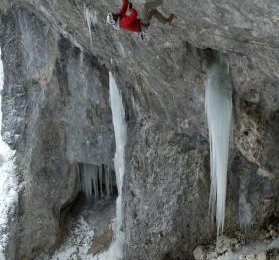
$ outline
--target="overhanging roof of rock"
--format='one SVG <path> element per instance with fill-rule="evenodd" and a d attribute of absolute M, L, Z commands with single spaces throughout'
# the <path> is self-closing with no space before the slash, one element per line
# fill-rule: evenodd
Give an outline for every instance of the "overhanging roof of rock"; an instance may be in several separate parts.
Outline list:
<path fill-rule="evenodd" d="M 279 80 L 278 68 L 279 64 L 279 9 L 278 0 L 257 1 L 253 0 L 214 0 L 181 0 L 173 1 L 165 0 L 164 9 L 176 14 L 177 18 L 171 26 L 164 26 L 155 21 L 147 32 L 148 40 L 143 43 L 131 34 L 123 31 L 116 31 L 106 23 L 107 12 L 119 8 L 119 1 L 104 0 L 100 1 L 92 0 L 8 0 L 0 0 L 0 16 L 21 8 L 26 8 L 66 37 L 70 39 L 76 45 L 94 55 L 98 60 L 100 64 L 104 64 L 109 68 L 113 67 L 111 62 L 119 68 L 125 68 L 126 72 L 122 72 L 122 79 L 130 76 L 130 82 L 136 81 L 131 78 L 132 74 L 139 73 L 146 78 L 152 88 L 152 81 L 160 81 L 161 85 L 165 84 L 167 90 L 169 84 L 177 84 L 174 80 L 177 67 L 185 63 L 193 63 L 187 55 L 181 58 L 181 64 L 176 64 L 178 55 L 182 56 L 185 49 L 185 42 L 190 43 L 193 47 L 203 49 L 210 48 L 229 53 L 248 56 L 251 62 L 268 78 Z M 84 6 L 97 13 L 98 22 L 92 29 L 93 46 L 91 46 L 89 34 L 84 15 Z M 119 48 L 123 48 L 126 53 L 126 58 L 119 52 Z M 161 91 L 163 86 L 155 91 Z M 192 67 L 198 67 L 197 63 Z"/>
<path fill-rule="evenodd" d="M 176 14 L 177 18 L 172 27 L 153 26 L 148 33 L 152 39 L 147 44 L 143 44 L 145 49 L 147 46 L 151 55 L 154 50 L 168 42 L 172 43 L 174 47 L 181 41 L 187 41 L 199 48 L 208 48 L 218 49 L 222 51 L 230 51 L 242 53 L 248 53 L 263 50 L 273 50 L 278 52 L 279 46 L 279 6 L 277 0 L 256 1 L 254 0 L 218 0 L 214 1 L 208 0 L 179 0 L 175 1 L 165 1 L 164 9 Z M 37 13 L 39 17 L 43 17 L 65 34 L 69 36 L 81 45 L 86 49 L 91 51 L 97 56 L 101 57 L 106 63 L 109 63 L 112 55 L 116 52 L 111 41 L 115 40 L 119 37 L 120 39 L 130 37 L 125 33 L 114 31 L 106 24 L 106 15 L 108 11 L 118 9 L 118 2 L 106 0 L 98 1 L 87 0 L 83 1 L 77 0 L 50 0 L 46 1 L 40 0 L 0 0 L 0 9 L 2 13 L 6 11 L 10 8 L 15 8 L 19 6 L 28 6 L 31 12 Z M 94 47 L 90 50 L 89 34 L 86 27 L 83 12 L 84 5 L 97 12 L 99 22 L 96 27 L 92 32 Z"/>

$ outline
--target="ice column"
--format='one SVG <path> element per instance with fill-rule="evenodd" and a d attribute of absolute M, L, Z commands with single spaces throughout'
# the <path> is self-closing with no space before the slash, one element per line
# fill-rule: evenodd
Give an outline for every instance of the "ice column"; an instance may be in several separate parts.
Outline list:
<path fill-rule="evenodd" d="M 115 169 L 116 173 L 116 177 L 118 192 L 116 207 L 116 220 L 113 227 L 114 236 L 114 240 L 109 249 L 109 250 L 100 256 L 99 256 L 98 260 L 118 260 L 122 259 L 123 255 L 123 251 L 124 233 L 121 229 L 122 224 L 123 220 L 122 215 L 122 194 L 123 180 L 125 172 L 125 150 L 127 130 L 127 126 L 125 120 L 125 113 L 123 105 L 122 98 L 112 73 L 109 74 L 110 92 L 110 98 L 112 114 L 113 122 L 115 137 L 116 149 L 114 161 Z"/>

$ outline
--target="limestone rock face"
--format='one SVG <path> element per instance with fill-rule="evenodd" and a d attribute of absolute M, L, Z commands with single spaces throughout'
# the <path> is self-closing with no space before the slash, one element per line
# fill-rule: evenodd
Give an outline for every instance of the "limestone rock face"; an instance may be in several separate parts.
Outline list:
<path fill-rule="evenodd" d="M 146 41 L 142 42 L 135 36 L 126 32 L 113 30 L 106 23 L 106 12 L 118 9 L 119 1 L 25 0 L 0 0 L 0 41 L 4 63 L 5 83 L 3 95 L 3 125 L 2 134 L 9 145 L 17 150 L 17 170 L 23 185 L 17 217 L 17 231 L 14 238 L 16 259 L 30 259 L 43 251 L 50 252 L 60 238 L 64 209 L 74 200 L 78 191 L 77 162 L 112 165 L 114 146 L 112 121 L 108 98 L 108 72 L 113 71 L 123 96 L 128 126 L 128 141 L 126 153 L 126 174 L 124 182 L 124 224 L 125 236 L 124 259 L 152 260 L 171 259 L 193 259 L 192 251 L 197 245 L 206 243 L 216 236 L 215 226 L 208 213 L 209 180 L 209 146 L 204 107 L 204 89 L 206 52 L 223 53 L 229 65 L 233 86 L 234 122 L 228 182 L 225 233 L 233 233 L 242 228 L 260 228 L 278 215 L 279 165 L 278 155 L 279 139 L 278 103 L 279 93 L 279 6 L 277 0 L 255 1 L 225 0 L 219 1 L 189 0 L 165 1 L 163 9 L 177 15 L 172 26 L 163 26 L 154 20 L 147 32 Z M 89 32 L 84 13 L 91 14 L 91 27 Z M 136 0 L 134 6 L 139 9 L 143 6 Z"/>
<path fill-rule="evenodd" d="M 18 18 L 14 20 L 8 19 L 4 20 L 1 40 L 9 40 L 9 43 L 3 42 L 3 60 L 6 65 L 5 70 L 4 111 L 5 117 L 3 133 L 6 141 L 17 150 L 17 169 L 23 183 L 23 189 L 20 198 L 18 217 L 18 225 L 15 237 L 15 249 L 17 253 L 17 259 L 30 259 L 40 251 L 47 250 L 55 246 L 61 235 L 61 228 L 63 211 L 79 192 L 77 163 L 112 164 L 111 160 L 113 153 L 113 136 L 110 109 L 108 105 L 108 76 L 104 67 L 98 64 L 95 59 L 87 57 L 67 39 L 58 34 L 25 9 L 19 9 L 13 14 Z"/>

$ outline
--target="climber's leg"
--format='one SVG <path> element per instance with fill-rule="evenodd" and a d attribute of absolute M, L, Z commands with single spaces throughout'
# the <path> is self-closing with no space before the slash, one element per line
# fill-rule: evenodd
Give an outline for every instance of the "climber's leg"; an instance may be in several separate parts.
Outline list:
<path fill-rule="evenodd" d="M 154 9 L 155 9 L 161 5 L 162 5 L 163 1 L 164 0 L 155 0 L 151 1 L 148 1 L 148 2 L 144 4 L 142 12 L 142 16 L 141 18 L 143 23 L 148 24 L 150 21 L 152 17 L 152 14 L 149 14 L 150 11 Z"/>
<path fill-rule="evenodd" d="M 156 8 L 160 5 L 161 5 L 163 0 L 158 0 L 144 4 L 143 10 L 142 13 L 142 18 L 141 18 L 143 26 L 144 25 L 149 25 L 151 20 L 153 17 L 154 16 L 161 24 L 171 23 L 174 17 L 175 16 L 171 14 L 168 18 L 166 17 L 160 12 Z"/>
<path fill-rule="evenodd" d="M 148 21 L 150 22 L 153 17 L 157 19 L 160 23 L 165 24 L 169 21 L 169 18 L 166 17 L 160 12 L 156 9 L 153 9 L 149 11 L 148 16 Z"/>
<path fill-rule="evenodd" d="M 163 4 L 163 0 L 152 0 L 154 1 L 149 1 L 146 3 L 144 5 L 147 10 L 150 10 L 155 9 Z"/>

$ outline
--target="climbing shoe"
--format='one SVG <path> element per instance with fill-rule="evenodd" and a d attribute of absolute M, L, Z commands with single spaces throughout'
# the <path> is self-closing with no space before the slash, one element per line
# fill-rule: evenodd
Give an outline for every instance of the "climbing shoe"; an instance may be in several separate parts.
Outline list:
<path fill-rule="evenodd" d="M 177 17 L 173 14 L 169 14 L 171 15 L 167 18 L 168 23 L 171 24 L 174 18 L 175 18 Z"/>

